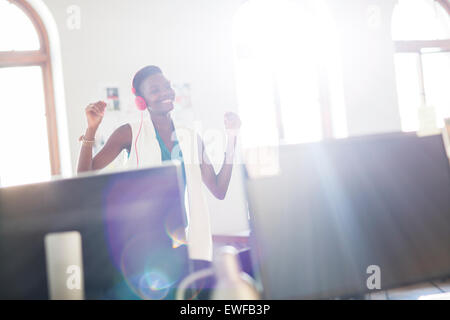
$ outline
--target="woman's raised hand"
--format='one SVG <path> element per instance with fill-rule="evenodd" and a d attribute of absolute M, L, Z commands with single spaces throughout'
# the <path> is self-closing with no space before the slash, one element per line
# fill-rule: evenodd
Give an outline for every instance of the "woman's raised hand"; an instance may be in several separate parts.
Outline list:
<path fill-rule="evenodd" d="M 85 111 L 89 129 L 97 130 L 103 118 L 105 111 L 106 107 L 106 103 L 102 101 L 98 101 L 98 102 L 90 104 L 85 108 Z"/>
<path fill-rule="evenodd" d="M 224 120 L 225 128 L 227 132 L 227 134 L 232 135 L 237 135 L 240 129 L 241 125 L 241 121 L 239 117 L 236 113 L 231 112 L 227 112 L 224 116 Z"/>

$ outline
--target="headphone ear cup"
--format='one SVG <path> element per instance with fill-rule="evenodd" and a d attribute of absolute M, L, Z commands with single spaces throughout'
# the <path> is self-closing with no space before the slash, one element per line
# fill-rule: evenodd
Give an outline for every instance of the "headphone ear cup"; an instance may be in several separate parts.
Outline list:
<path fill-rule="evenodd" d="M 147 105 L 145 100 L 141 96 L 137 96 L 135 99 L 135 101 L 137 108 L 141 111 L 143 111 L 147 109 Z"/>

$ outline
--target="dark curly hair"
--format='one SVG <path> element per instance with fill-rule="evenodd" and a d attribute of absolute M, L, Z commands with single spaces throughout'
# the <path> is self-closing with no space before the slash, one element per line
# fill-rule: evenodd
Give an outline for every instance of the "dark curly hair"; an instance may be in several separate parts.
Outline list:
<path fill-rule="evenodd" d="M 140 86 L 143 81 L 148 77 L 155 74 L 162 73 L 161 69 L 158 67 L 153 65 L 149 65 L 139 70 L 134 77 L 133 80 L 132 84 L 134 89 L 135 89 L 135 93 L 137 96 L 141 96 L 140 91 Z"/>

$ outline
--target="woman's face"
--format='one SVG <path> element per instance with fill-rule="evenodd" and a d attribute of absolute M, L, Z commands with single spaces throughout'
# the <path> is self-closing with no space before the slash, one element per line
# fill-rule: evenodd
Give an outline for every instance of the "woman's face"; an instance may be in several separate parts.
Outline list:
<path fill-rule="evenodd" d="M 158 114 L 166 114 L 174 109 L 173 102 L 175 98 L 175 93 L 171 86 L 170 82 L 164 77 L 162 73 L 158 73 L 148 77 L 141 83 L 140 88 L 140 93 L 147 103 L 147 107 L 149 108 L 151 112 Z"/>

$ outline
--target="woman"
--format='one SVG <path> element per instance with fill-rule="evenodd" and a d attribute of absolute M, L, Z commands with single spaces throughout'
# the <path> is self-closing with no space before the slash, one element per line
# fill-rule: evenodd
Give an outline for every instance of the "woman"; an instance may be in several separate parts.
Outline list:
<path fill-rule="evenodd" d="M 180 133 L 186 133 L 186 129 L 181 130 L 171 117 L 170 113 L 174 107 L 175 92 L 159 68 L 155 66 L 148 66 L 138 71 L 133 80 L 133 90 L 137 98 L 137 106 L 142 110 L 147 110 L 144 121 L 139 124 L 126 124 L 115 130 L 99 153 L 93 159 L 92 148 L 96 132 L 103 118 L 106 104 L 101 101 L 88 105 L 85 110 L 88 126 L 84 135 L 80 138 L 83 143 L 78 162 L 78 172 L 103 169 L 109 164 L 125 149 L 129 155 L 127 166 L 131 168 L 140 166 L 153 165 L 159 162 L 176 158 L 184 161 L 182 166 L 184 180 L 187 186 L 189 201 L 189 229 L 188 233 L 189 253 L 191 259 L 196 260 L 212 261 L 212 240 L 209 222 L 209 215 L 201 186 L 201 180 L 216 198 L 223 200 L 227 192 L 232 172 L 233 164 L 232 160 L 235 151 L 236 135 L 241 125 L 239 117 L 233 113 L 225 113 L 225 126 L 227 134 L 227 144 L 224 162 L 220 171 L 217 175 L 204 150 L 204 145 L 200 137 L 194 132 L 193 147 L 186 143 L 189 139 L 180 139 Z M 186 157 L 190 153 L 188 162 Z"/>

